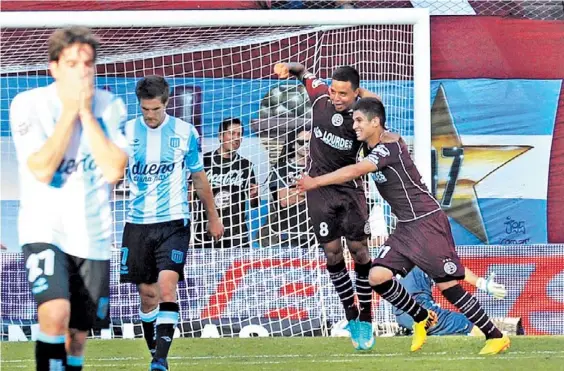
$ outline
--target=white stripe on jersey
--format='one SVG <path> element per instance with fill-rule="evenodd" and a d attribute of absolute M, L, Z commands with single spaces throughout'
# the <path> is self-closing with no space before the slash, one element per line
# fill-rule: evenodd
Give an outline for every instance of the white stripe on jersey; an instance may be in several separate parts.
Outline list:
<path fill-rule="evenodd" d="M 104 179 L 101 169 L 95 163 L 87 138 L 82 135 L 82 126 L 77 122 L 62 162 L 56 171 L 50 184 L 45 184 L 37 180 L 27 166 L 27 158 L 43 146 L 48 137 L 52 135 L 62 110 L 62 105 L 57 95 L 55 84 L 22 92 L 15 97 L 10 107 L 10 122 L 19 165 L 20 186 L 19 235 L 21 245 L 38 242 L 49 243 L 58 247 L 67 254 L 87 259 L 100 260 L 108 260 L 111 255 L 112 218 L 110 204 L 110 188 Z M 127 143 L 121 132 L 127 113 L 123 101 L 109 92 L 96 89 L 93 101 L 93 113 L 109 139 L 127 152 Z"/>
<path fill-rule="evenodd" d="M 145 155 L 144 164 L 161 164 L 161 134 L 163 126 L 167 125 L 169 119 L 167 115 L 166 119 L 160 127 L 155 130 L 153 130 L 146 126 L 143 134 L 145 135 Z M 147 216 L 156 215 L 157 211 L 159 193 L 157 188 L 159 183 L 155 180 L 150 190 L 143 192 L 144 201 L 142 211 L 143 218 L 147 220 Z M 136 197 L 137 195 L 130 194 L 132 197 Z M 139 125 L 143 125 L 140 120 Z M 142 183 L 138 181 L 137 184 Z"/>
<path fill-rule="evenodd" d="M 126 135 L 132 149 L 129 161 L 128 172 L 128 180 L 130 187 L 130 196 L 128 222 L 138 224 L 150 224 L 190 218 L 188 201 L 187 182 L 190 172 L 202 171 L 203 167 L 198 144 L 199 136 L 194 126 L 182 120 L 167 115 L 164 122 L 157 128 L 153 129 L 147 126 L 141 116 L 126 123 Z"/>

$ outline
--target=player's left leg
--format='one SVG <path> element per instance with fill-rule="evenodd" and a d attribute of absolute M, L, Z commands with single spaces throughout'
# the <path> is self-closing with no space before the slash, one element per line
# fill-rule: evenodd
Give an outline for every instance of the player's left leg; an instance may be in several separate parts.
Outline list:
<path fill-rule="evenodd" d="M 441 291 L 444 297 L 458 309 L 478 328 L 479 328 L 486 337 L 486 344 L 479 354 L 484 355 L 490 355 L 497 354 L 504 351 L 509 348 L 510 344 L 509 338 L 503 335 L 499 329 L 495 326 L 476 298 L 462 287 L 457 280 L 451 280 L 444 282 L 437 282 L 437 286 Z"/>
<path fill-rule="evenodd" d="M 425 245 L 421 244 L 421 248 L 413 251 L 412 261 L 416 264 L 433 279 L 445 298 L 464 314 L 469 320 L 485 334 L 487 341 L 480 354 L 497 354 L 509 348 L 510 342 L 508 337 L 503 335 L 496 327 L 485 312 L 476 298 L 462 287 L 458 281 L 465 279 L 465 270 L 456 251 L 448 219 L 444 213 L 440 212 L 423 219 L 419 225 L 420 239 Z"/>
<path fill-rule="evenodd" d="M 372 324 L 372 289 L 369 283 L 369 274 L 372 264 L 367 239 L 370 233 L 368 210 L 363 189 L 358 190 L 354 189 L 349 191 L 349 202 L 344 219 L 343 228 L 345 235 L 347 244 L 355 265 L 354 269 L 356 274 L 355 287 L 358 299 L 359 309 L 360 313 L 358 319 L 359 337 L 358 342 L 361 348 L 367 350 L 373 348 L 375 341 Z"/>
<path fill-rule="evenodd" d="M 434 311 L 426 309 L 417 302 L 397 280 L 393 279 L 395 273 L 399 273 L 403 274 L 411 269 L 409 260 L 404 257 L 392 247 L 388 252 L 384 253 L 380 252 L 374 261 L 374 265 L 370 272 L 369 281 L 374 291 L 391 304 L 398 309 L 406 313 L 413 318 L 413 335 L 411 347 L 411 351 L 418 351 L 425 343 L 429 329 L 435 325 L 437 321 L 437 317 Z M 386 242 L 394 245 L 390 239 Z"/>
<path fill-rule="evenodd" d="M 71 271 L 67 254 L 61 251 L 57 246 L 46 243 L 33 243 L 22 246 L 29 285 L 37 305 L 39 332 L 35 346 L 36 371 L 48 371 L 61 370 L 65 367 L 67 355 L 65 347 L 65 335 L 68 329 L 70 314 L 70 301 L 69 278 Z"/>
<path fill-rule="evenodd" d="M 179 305 L 177 304 L 176 291 L 179 278 L 179 274 L 175 271 L 167 270 L 163 270 L 159 272 L 158 283 L 160 304 L 159 305 L 159 312 L 156 321 L 156 350 L 153 357 L 153 361 L 151 365 L 151 370 L 168 370 L 168 364 L 167 359 L 174 335 L 175 328 L 178 323 L 179 315 Z"/>
<path fill-rule="evenodd" d="M 120 261 L 120 281 L 123 283 L 131 283 L 136 285 L 139 293 L 140 299 L 139 317 L 140 317 L 144 336 L 147 346 L 152 357 L 154 355 L 156 347 L 156 330 L 155 325 L 159 309 L 159 298 L 157 282 L 158 274 L 156 267 L 154 256 L 154 251 L 159 240 L 163 223 L 151 224 L 142 224 L 126 223 L 123 234 Z"/>
<path fill-rule="evenodd" d="M 372 324 L 372 289 L 369 283 L 369 274 L 372 264 L 367 244 L 367 240 L 357 241 L 352 241 L 347 239 L 347 245 L 354 261 L 355 265 L 354 269 L 356 274 L 355 286 L 358 299 L 359 308 L 358 327 L 359 338 L 357 342 L 359 345 L 359 350 L 368 350 L 374 348 L 375 341 Z"/>
<path fill-rule="evenodd" d="M 70 278 L 70 299 L 71 309 L 69 327 L 66 340 L 67 360 L 66 371 L 77 371 L 82 370 L 84 361 L 84 351 L 88 333 L 92 328 L 108 326 L 110 279 L 110 260 L 91 260 L 74 257 L 70 257 L 71 262 L 76 268 L 75 273 Z"/>
<path fill-rule="evenodd" d="M 66 340 L 67 358 L 67 365 L 65 370 L 72 371 L 82 370 L 84 362 L 84 350 L 87 337 L 88 333 L 87 331 L 80 331 L 74 328 L 70 328 L 68 332 Z"/>
<path fill-rule="evenodd" d="M 167 358 L 173 339 L 175 329 L 179 319 L 179 306 L 177 303 L 176 291 L 178 282 L 184 279 L 184 270 L 186 255 L 190 241 L 190 222 L 182 220 L 176 220 L 163 225 L 161 239 L 162 243 L 155 249 L 155 256 L 158 275 L 157 283 L 159 291 L 159 312 L 156 321 L 156 350 L 151 365 L 151 370 L 168 370 L 168 365 Z"/>

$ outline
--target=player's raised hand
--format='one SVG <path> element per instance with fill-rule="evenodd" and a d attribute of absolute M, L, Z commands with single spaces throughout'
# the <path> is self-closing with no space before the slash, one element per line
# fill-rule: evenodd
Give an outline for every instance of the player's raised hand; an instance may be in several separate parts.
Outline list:
<path fill-rule="evenodd" d="M 282 79 L 287 78 L 290 76 L 290 71 L 289 67 L 287 63 L 277 63 L 274 67 L 274 74 L 278 75 L 278 77 Z"/>
<path fill-rule="evenodd" d="M 495 282 L 495 273 L 491 273 L 486 279 L 482 278 L 478 279 L 476 284 L 477 288 L 488 293 L 490 295 L 497 299 L 503 299 L 507 296 L 507 291 L 505 285 Z"/>
<path fill-rule="evenodd" d="M 208 228 L 208 233 L 216 242 L 220 240 L 224 233 L 224 227 L 219 217 L 215 218 L 211 218 L 208 223 L 207 230 Z"/>
<path fill-rule="evenodd" d="M 79 111 L 80 115 L 88 114 L 92 114 L 92 101 L 94 94 L 95 90 L 94 85 L 94 74 L 89 72 L 79 80 L 80 87 L 79 94 L 79 104 L 80 102 Z"/>
<path fill-rule="evenodd" d="M 63 110 L 71 114 L 78 115 L 80 108 L 80 96 L 79 92 L 81 88 L 77 76 L 63 76 L 57 79 L 57 92 L 62 104 Z"/>
<path fill-rule="evenodd" d="M 297 181 L 297 187 L 300 192 L 305 192 L 318 188 L 317 183 L 314 178 L 313 178 L 306 174 L 303 174 Z"/>

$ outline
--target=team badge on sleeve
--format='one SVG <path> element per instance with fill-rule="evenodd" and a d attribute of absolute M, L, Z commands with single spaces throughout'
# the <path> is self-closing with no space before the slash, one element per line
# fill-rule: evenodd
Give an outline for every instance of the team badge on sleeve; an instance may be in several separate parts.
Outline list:
<path fill-rule="evenodd" d="M 446 274 L 451 275 L 452 275 L 457 271 L 457 267 L 455 263 L 451 261 L 446 261 L 444 264 L 443 268 Z"/>

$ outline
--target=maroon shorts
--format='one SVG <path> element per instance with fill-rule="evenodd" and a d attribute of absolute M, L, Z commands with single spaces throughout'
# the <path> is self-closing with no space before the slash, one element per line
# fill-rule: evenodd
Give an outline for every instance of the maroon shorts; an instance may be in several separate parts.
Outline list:
<path fill-rule="evenodd" d="M 436 282 L 443 282 L 464 279 L 465 270 L 456 251 L 448 218 L 444 212 L 439 211 L 421 219 L 410 222 L 398 223 L 396 229 L 379 250 L 377 255 L 373 262 L 373 266 L 383 266 L 391 269 L 394 274 L 406 275 L 414 266 L 418 266 Z"/>
<path fill-rule="evenodd" d="M 317 240 L 321 244 L 327 243 L 334 240 L 344 237 L 351 241 L 361 241 L 366 239 L 370 233 L 370 228 L 368 218 L 368 208 L 363 188 L 354 188 L 338 186 L 329 186 L 307 192 L 307 199 L 308 211 Z"/>

